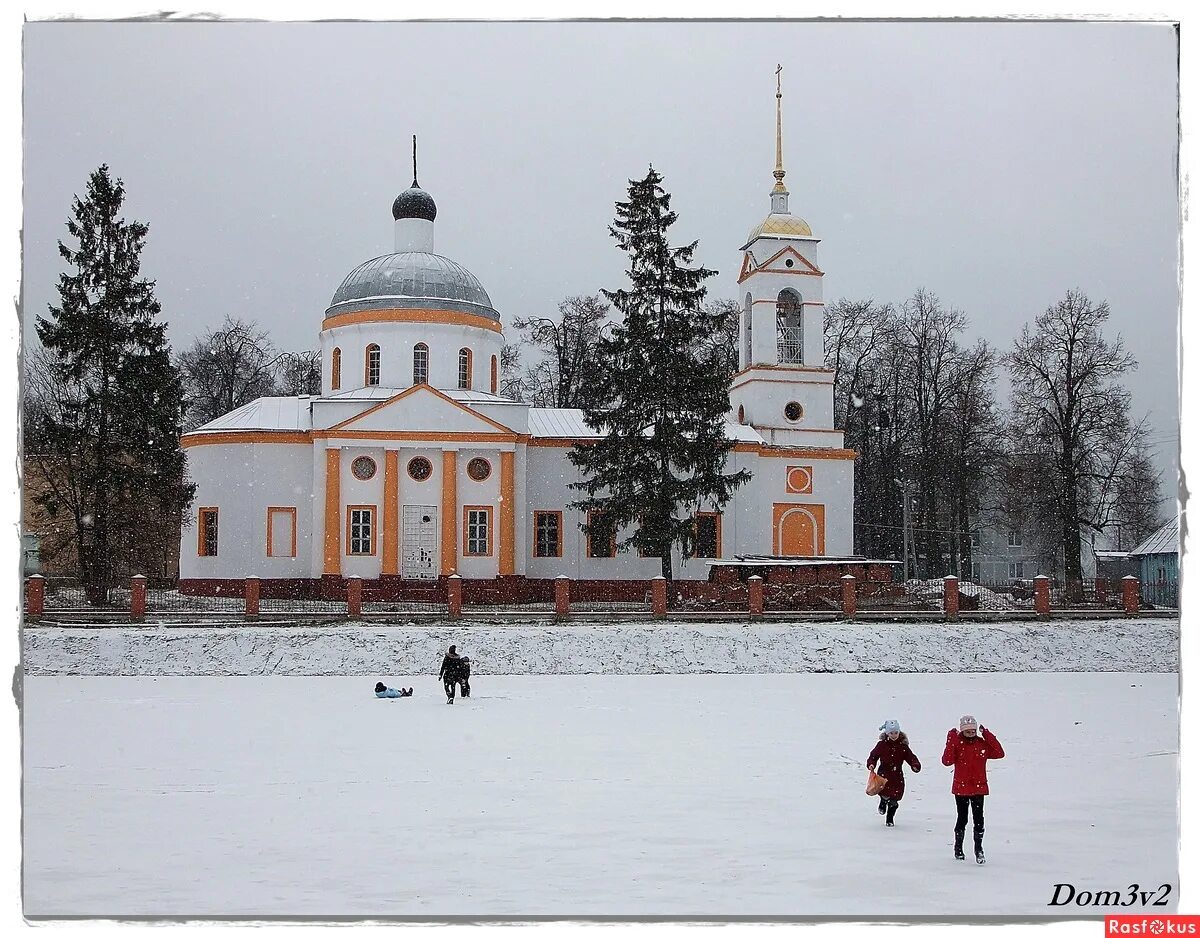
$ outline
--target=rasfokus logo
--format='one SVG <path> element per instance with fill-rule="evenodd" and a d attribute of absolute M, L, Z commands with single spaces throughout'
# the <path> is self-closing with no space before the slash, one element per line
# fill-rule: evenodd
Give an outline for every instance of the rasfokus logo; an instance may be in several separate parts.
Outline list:
<path fill-rule="evenodd" d="M 1105 921 L 1105 935 L 1110 936 L 1183 936 L 1195 936 L 1200 934 L 1200 915 L 1159 915 L 1155 916 L 1135 915 L 1123 915 L 1121 916 L 1106 916 Z"/>

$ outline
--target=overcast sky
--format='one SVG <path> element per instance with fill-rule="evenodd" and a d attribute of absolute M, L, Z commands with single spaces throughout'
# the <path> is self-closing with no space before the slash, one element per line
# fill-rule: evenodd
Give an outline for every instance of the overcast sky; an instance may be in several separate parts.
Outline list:
<path fill-rule="evenodd" d="M 437 200 L 436 250 L 473 270 L 504 318 L 552 311 L 560 297 L 621 286 L 622 259 L 606 230 L 628 179 L 657 167 L 680 215 L 677 240 L 699 238 L 698 261 L 719 271 L 709 295 L 735 297 L 740 244 L 768 211 L 774 156 L 774 67 L 784 64 L 784 147 L 791 206 L 820 238 L 826 302 L 842 297 L 898 302 L 923 286 L 966 313 L 972 333 L 1005 349 L 1024 324 L 1074 287 L 1112 305 L 1112 324 L 1142 365 L 1130 381 L 1136 414 L 1149 412 L 1168 498 L 1173 498 L 1178 434 L 1177 135 L 1176 41 L 1170 26 L 1108 23 L 214 24 L 33 23 L 25 28 L 24 304 L 26 330 L 54 299 L 65 219 L 90 170 L 105 161 L 128 187 L 127 214 L 151 225 L 142 272 L 155 280 L 177 350 L 230 314 L 259 321 L 283 349 L 315 348 L 323 312 L 342 278 L 357 263 L 392 250 L 391 199 L 411 182 L 410 134 L 420 136 L 420 182 Z"/>

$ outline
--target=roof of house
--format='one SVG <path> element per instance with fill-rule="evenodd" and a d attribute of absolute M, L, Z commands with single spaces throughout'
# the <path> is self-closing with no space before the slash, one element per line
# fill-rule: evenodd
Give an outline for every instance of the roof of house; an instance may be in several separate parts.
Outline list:
<path fill-rule="evenodd" d="M 1178 516 L 1174 516 L 1156 531 L 1130 552 L 1130 556 L 1178 553 L 1179 547 Z"/>

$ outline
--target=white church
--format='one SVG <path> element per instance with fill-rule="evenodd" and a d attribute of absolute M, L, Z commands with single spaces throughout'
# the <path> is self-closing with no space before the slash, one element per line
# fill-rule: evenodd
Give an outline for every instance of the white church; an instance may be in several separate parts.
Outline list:
<path fill-rule="evenodd" d="M 624 581 L 649 579 L 660 572 L 659 559 L 614 550 L 613 537 L 583 534 L 584 515 L 569 506 L 581 493 L 569 486 L 581 476 L 567 458 L 572 445 L 596 438 L 578 410 L 533 407 L 498 394 L 499 357 L 504 340 L 502 319 L 481 283 L 469 270 L 435 250 L 436 203 L 415 181 L 393 203 L 395 249 L 351 269 L 334 294 L 320 326 L 321 395 L 259 398 L 183 436 L 189 477 L 198 487 L 180 552 L 180 589 L 193 593 L 226 592 L 253 574 L 261 579 L 264 594 L 309 590 L 351 576 L 400 587 L 457 575 L 469 579 Z M 736 295 L 741 299 L 740 368 L 732 382 L 726 432 L 734 445 L 725 471 L 750 470 L 752 477 L 722 508 L 697 512 L 698 556 L 674 558 L 677 579 L 708 579 L 711 560 L 746 555 L 846 557 L 853 553 L 853 452 L 833 425 L 833 372 L 823 366 L 823 268 L 809 223 L 790 212 L 782 162 L 781 97 L 777 90 L 777 157 L 769 214 L 751 229 L 741 252 Z"/>

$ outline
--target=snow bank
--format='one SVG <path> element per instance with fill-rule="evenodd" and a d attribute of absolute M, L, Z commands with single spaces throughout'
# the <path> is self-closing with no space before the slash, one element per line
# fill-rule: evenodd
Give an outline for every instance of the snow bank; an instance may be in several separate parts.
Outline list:
<path fill-rule="evenodd" d="M 656 674 L 842 672 L 977 672 L 1088 671 L 1175 672 L 1178 667 L 1179 628 L 1177 619 L 1112 619 L 1012 623 L 638 624 L 549 626 L 446 623 L 422 626 L 335 625 L 331 626 L 200 628 L 125 627 L 95 628 L 36 627 L 24 629 L 24 667 L 29 675 L 72 674 L 106 676 L 173 675 L 352 675 L 435 673 L 445 648 L 452 642 L 469 655 L 478 674 Z"/>

